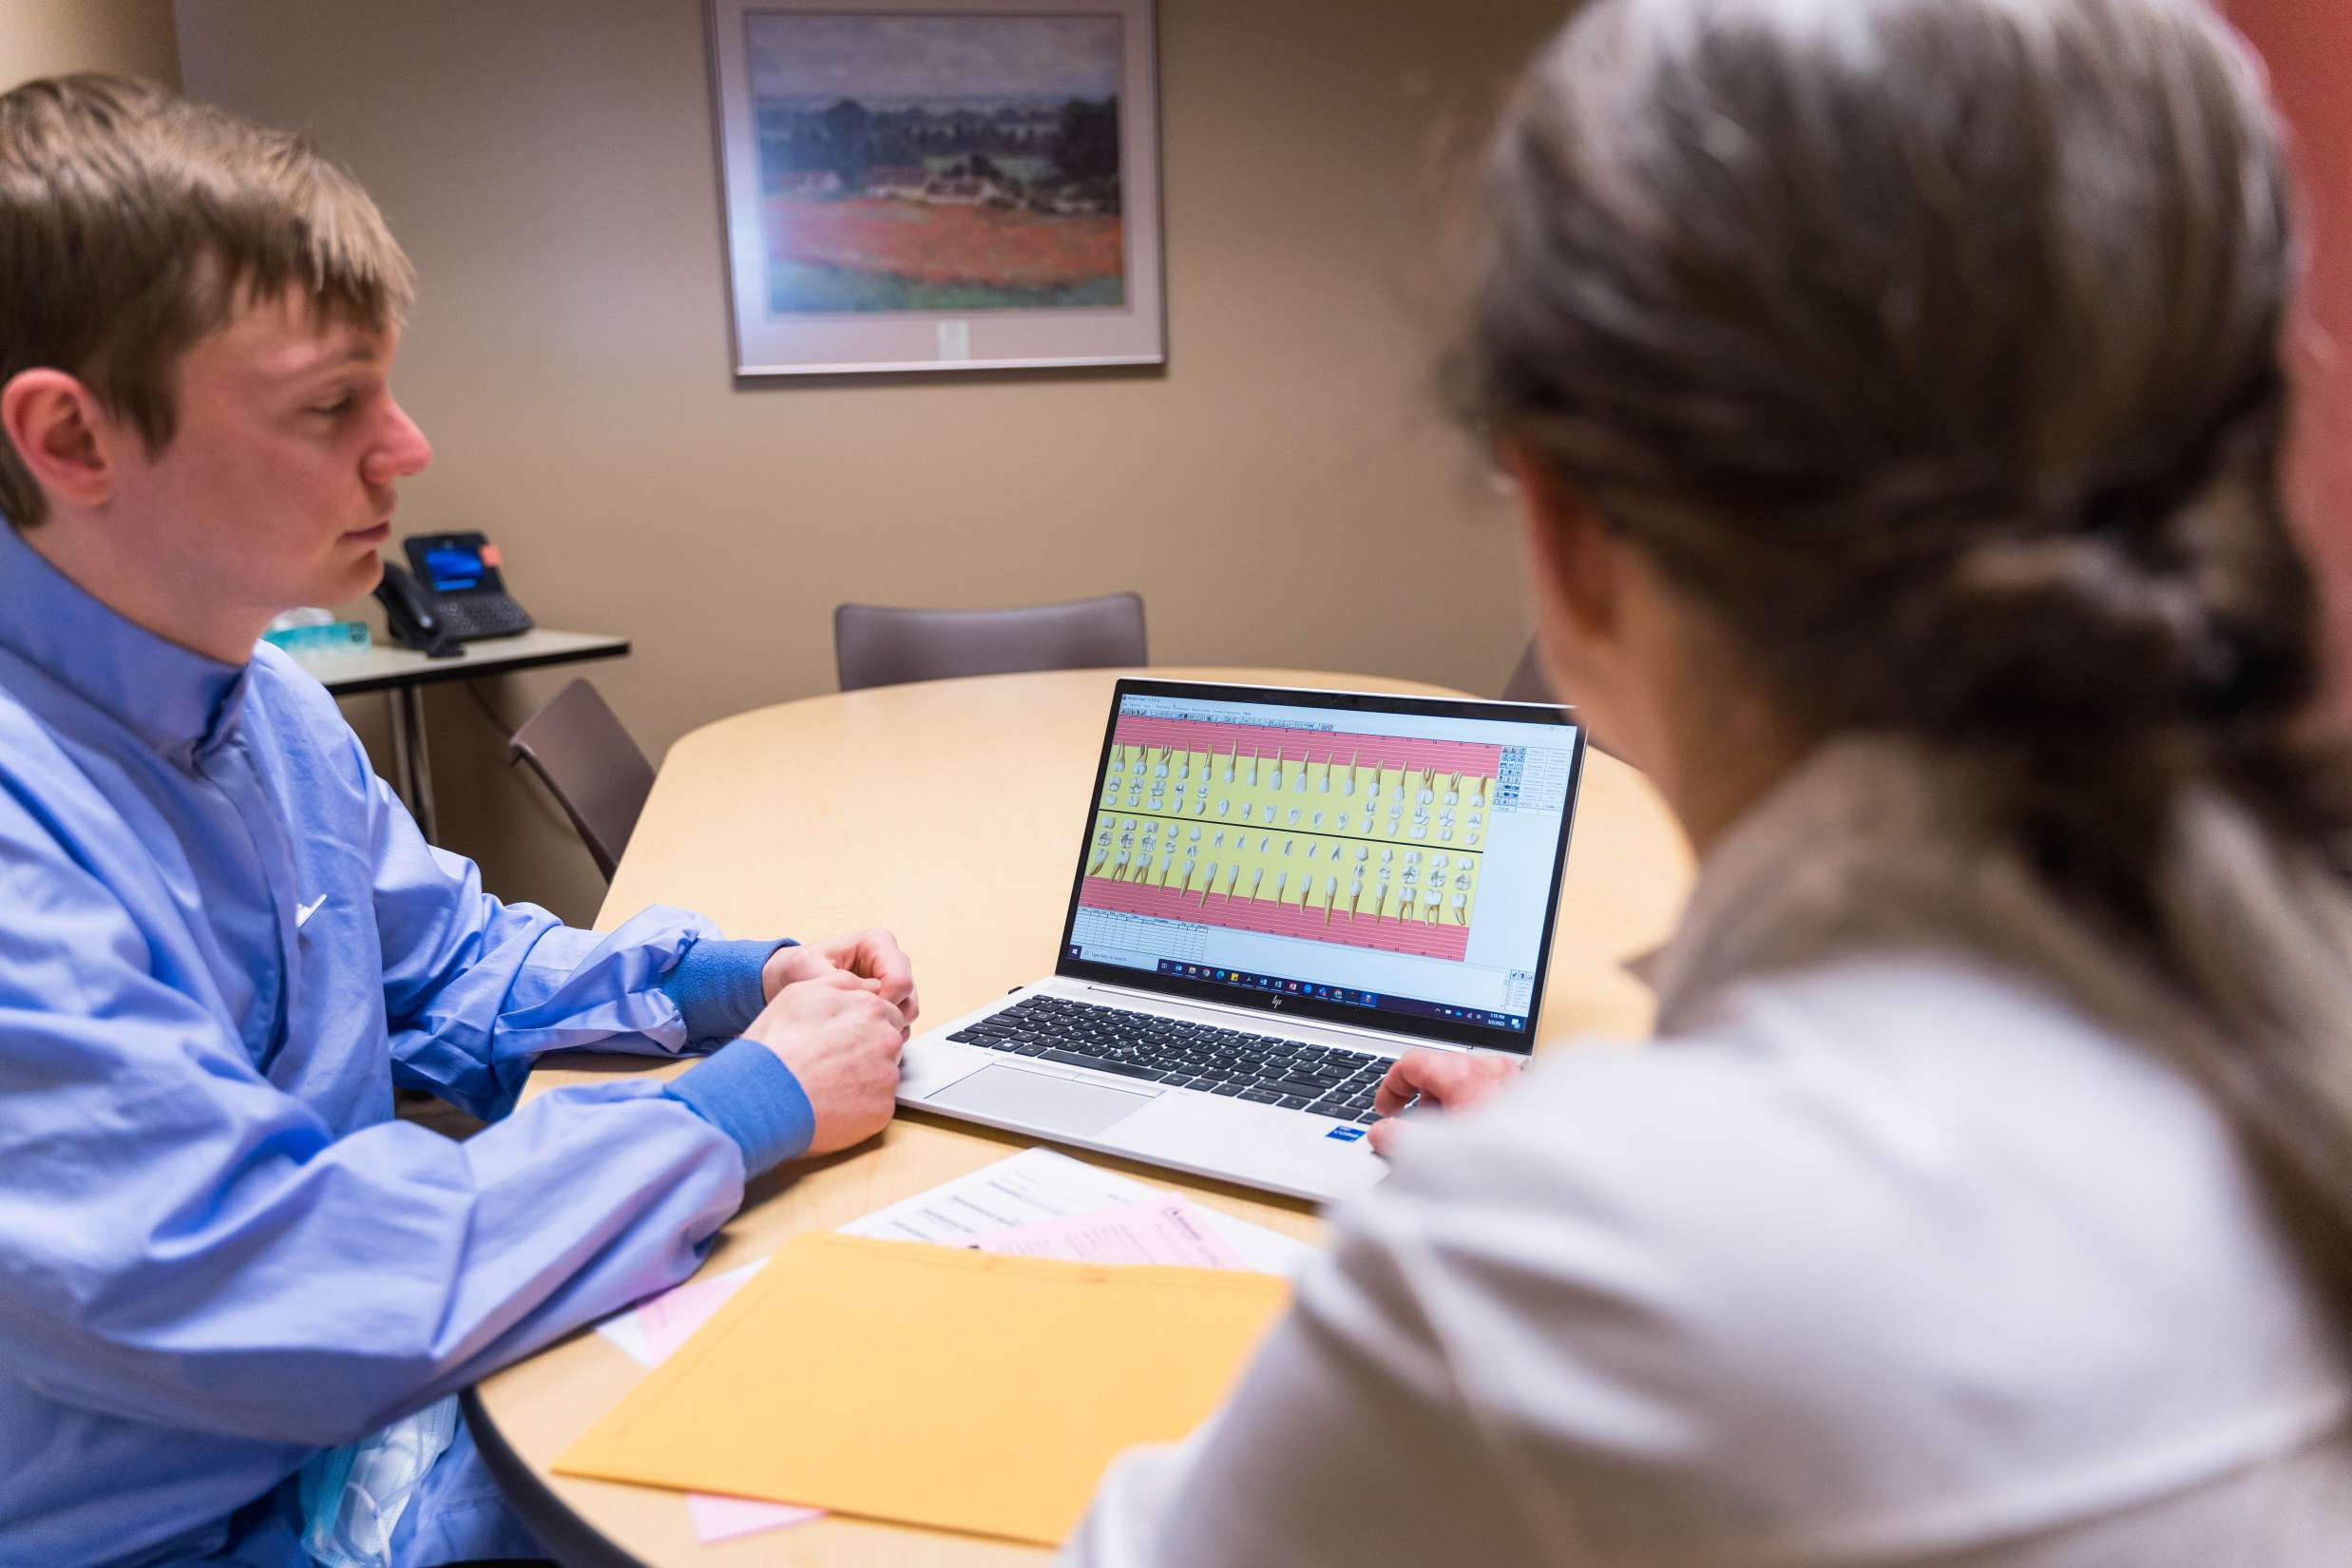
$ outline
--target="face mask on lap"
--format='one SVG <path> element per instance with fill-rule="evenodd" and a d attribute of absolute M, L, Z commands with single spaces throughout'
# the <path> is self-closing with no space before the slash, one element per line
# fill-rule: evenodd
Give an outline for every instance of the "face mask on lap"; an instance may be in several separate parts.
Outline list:
<path fill-rule="evenodd" d="M 418 1484 L 453 1440 L 458 1417 L 458 1399 L 451 1395 L 394 1424 L 359 1444 L 318 1453 L 300 1471 L 300 1500 L 306 1526 L 301 1545 L 319 1568 L 388 1568 L 390 1539 Z"/>

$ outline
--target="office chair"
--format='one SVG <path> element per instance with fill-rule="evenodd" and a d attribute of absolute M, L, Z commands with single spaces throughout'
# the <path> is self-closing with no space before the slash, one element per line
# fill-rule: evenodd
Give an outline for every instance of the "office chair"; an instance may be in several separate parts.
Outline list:
<path fill-rule="evenodd" d="M 1531 638 L 1501 695 L 1502 700 L 1517 702 L 1550 703 L 1558 700 L 1552 693 L 1549 682 L 1541 668 L 1535 641 Z"/>
<path fill-rule="evenodd" d="M 653 767 L 614 713 L 587 679 L 574 679 L 517 730 L 508 744 L 508 763 L 527 762 L 561 804 L 608 882 L 629 840 L 656 776 Z"/>
<path fill-rule="evenodd" d="M 1144 603 L 1139 594 L 1127 592 L 1041 605 L 972 610 L 903 608 L 846 603 L 835 608 L 836 666 L 840 689 L 846 692 L 880 685 L 958 677 L 1031 671 L 1141 665 L 1147 662 Z"/>
<path fill-rule="evenodd" d="M 1541 667 L 1535 640 L 1531 637 L 1520 658 L 1501 695 L 1501 700 L 1516 702 L 1561 703 L 1566 700 L 1555 694 Z M 1607 742 L 1591 735 L 1588 729 L 1587 734 L 1593 747 L 1622 761 L 1622 755 Z"/>

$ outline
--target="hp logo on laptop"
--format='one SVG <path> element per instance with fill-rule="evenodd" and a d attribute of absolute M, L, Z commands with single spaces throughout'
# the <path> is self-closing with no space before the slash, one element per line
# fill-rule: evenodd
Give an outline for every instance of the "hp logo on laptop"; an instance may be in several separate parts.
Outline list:
<path fill-rule="evenodd" d="M 1271 1006 L 1277 1009 L 1283 1004 L 1283 998 L 1279 996 L 1275 996 L 1271 999 Z"/>

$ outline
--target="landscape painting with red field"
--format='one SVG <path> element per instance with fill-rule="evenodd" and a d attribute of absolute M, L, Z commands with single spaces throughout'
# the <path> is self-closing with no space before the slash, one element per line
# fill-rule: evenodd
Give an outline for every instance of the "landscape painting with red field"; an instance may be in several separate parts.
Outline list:
<path fill-rule="evenodd" d="M 1120 18 L 1096 14 L 756 12 L 747 18 L 756 105 L 768 306 L 771 316 L 865 312 L 1115 309 L 1127 305 L 1119 124 Z"/>
<path fill-rule="evenodd" d="M 985 206 L 919 205 L 900 199 L 874 197 L 837 199 L 771 196 L 765 213 L 770 262 L 771 309 L 780 312 L 892 309 L 958 311 L 1124 304 L 1123 220 L 1116 214 L 1058 216 Z"/>

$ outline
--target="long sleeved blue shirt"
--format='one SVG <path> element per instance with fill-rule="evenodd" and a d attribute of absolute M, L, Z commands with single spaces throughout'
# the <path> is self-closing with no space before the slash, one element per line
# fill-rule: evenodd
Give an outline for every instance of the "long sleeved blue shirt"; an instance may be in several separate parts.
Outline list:
<path fill-rule="evenodd" d="M 53 569 L 0 519 L 0 1562 L 54 1568 L 159 1562 L 283 1568 L 298 1560 L 290 1477 L 315 1449 L 351 1442 L 586 1321 L 687 1275 L 754 1173 L 807 1145 L 810 1109 L 789 1071 L 762 1046 L 736 1041 L 665 1089 L 647 1079 L 557 1091 L 507 1115 L 537 1054 L 575 1046 L 669 1054 L 737 1034 L 759 1005 L 762 944 L 722 943 L 698 917 L 654 908 L 603 938 L 485 895 L 470 862 L 426 845 L 319 685 L 272 648 L 227 666 L 164 641 L 124 621 Z M 421 1087 L 497 1122 L 463 1143 L 391 1118 L 393 1087 Z"/>

